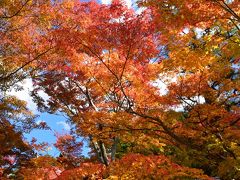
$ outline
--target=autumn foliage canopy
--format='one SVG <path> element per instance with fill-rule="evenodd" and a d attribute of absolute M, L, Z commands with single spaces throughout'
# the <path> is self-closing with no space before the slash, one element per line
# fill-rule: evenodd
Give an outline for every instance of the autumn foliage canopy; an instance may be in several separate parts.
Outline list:
<path fill-rule="evenodd" d="M 138 8 L 128 8 L 123 1 L 115 0 L 108 6 L 94 1 L 64 0 L 1 0 L 0 5 L 0 165 L 0 179 L 9 179 L 130 179 L 211 179 L 218 177 L 223 180 L 240 179 L 240 83 L 239 79 L 240 57 L 240 4 L 238 0 L 141 0 L 137 2 Z M 59 157 L 39 155 L 38 151 L 46 148 L 47 143 L 38 144 L 34 138 L 31 142 L 24 141 L 23 134 L 35 129 L 49 130 L 47 123 L 36 123 L 36 116 L 27 107 L 26 102 L 8 94 L 10 90 L 21 91 L 21 82 L 26 79 L 31 79 L 33 83 L 32 97 L 41 112 L 55 113 L 62 112 L 73 126 L 70 134 L 57 134 L 57 141 L 54 145 L 60 152 Z M 79 137 L 84 138 L 91 150 L 88 157 L 83 156 L 82 151 L 84 146 Z M 46 100 L 41 97 L 41 91 L 50 97 Z"/>

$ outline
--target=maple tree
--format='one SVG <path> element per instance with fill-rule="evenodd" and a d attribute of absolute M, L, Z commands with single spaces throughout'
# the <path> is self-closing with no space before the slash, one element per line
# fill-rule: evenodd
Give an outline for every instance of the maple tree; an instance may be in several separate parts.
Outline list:
<path fill-rule="evenodd" d="M 201 152 L 196 161 L 191 162 L 213 175 L 217 175 L 227 179 L 240 176 L 238 170 L 239 164 L 238 156 L 239 154 L 238 140 L 239 128 L 239 30 L 239 3 L 236 1 L 184 1 L 180 3 L 176 1 L 164 1 L 160 2 L 152 1 L 146 1 L 153 9 L 159 30 L 163 33 L 162 43 L 167 45 L 169 53 L 169 61 L 162 62 L 167 71 L 173 71 L 178 77 L 178 81 L 171 84 L 169 88 L 169 95 L 170 100 L 175 99 L 177 104 L 184 103 L 184 107 L 183 122 L 180 126 L 184 125 L 180 132 L 190 137 L 189 141 L 195 141 L 197 145 L 200 145 Z M 162 26 L 158 23 L 170 23 L 172 18 L 176 23 L 168 24 L 174 27 L 169 31 L 168 26 Z M 214 161 L 216 165 L 208 165 Z M 187 151 L 191 154 L 193 152 Z"/>
<path fill-rule="evenodd" d="M 30 32 L 32 31 L 36 31 L 36 20 L 38 20 L 42 17 L 37 16 L 39 7 L 40 7 L 48 1 L 42 1 L 42 5 L 40 2 L 27 0 L 26 1 L 20 0 L 15 0 L 11 1 L 5 0 L 0 2 L 0 36 L 1 40 L 0 45 L 0 133 L 0 140 L 1 144 L 0 153 L 0 173 L 1 179 L 5 177 L 11 178 L 15 178 L 19 168 L 23 166 L 27 167 L 31 159 L 35 157 L 34 147 L 29 143 L 27 143 L 23 137 L 23 133 L 29 133 L 33 128 L 44 129 L 48 127 L 43 123 L 37 124 L 35 121 L 37 117 L 27 107 L 27 103 L 8 93 L 13 90 L 18 91 L 23 89 L 19 82 L 21 82 L 25 79 L 31 77 L 28 75 L 34 71 L 35 67 L 31 66 L 28 66 L 46 53 L 40 53 L 35 49 L 34 53 L 34 39 Z M 30 58 L 30 54 L 34 56 Z M 38 50 L 41 51 L 40 47 Z"/>
<path fill-rule="evenodd" d="M 28 167 L 23 165 L 18 173 L 25 178 L 33 179 L 37 176 L 47 179 L 96 178 L 112 179 L 116 178 L 131 179 L 185 179 L 190 178 L 210 179 L 210 176 L 217 176 L 223 179 L 240 178 L 240 165 L 239 156 L 240 152 L 239 131 L 240 122 L 239 105 L 239 23 L 239 1 L 207 0 L 182 1 L 174 0 L 149 0 L 139 1 L 139 6 L 145 6 L 145 10 L 138 15 L 133 9 L 129 9 L 120 1 L 114 0 L 111 5 L 102 5 L 94 2 L 66 1 L 57 2 L 37 1 L 17 1 L 22 6 L 7 4 L 10 8 L 3 7 L 1 19 L 9 19 L 14 26 L 24 25 L 24 29 L 12 31 L 8 30 L 0 36 L 4 37 L 1 61 L 1 83 L 18 81 L 31 75 L 34 85 L 32 95 L 40 110 L 55 113 L 62 110 L 76 127 L 71 135 L 59 136 L 55 145 L 60 151 L 62 155 L 58 158 L 44 157 L 31 158 L 32 164 Z M 81 153 L 83 144 L 75 139 L 81 136 L 88 140 L 91 150 L 89 159 L 84 159 Z M 46 103 L 39 95 L 38 91 L 44 91 L 49 97 Z M 15 83 L 8 85 L 12 87 Z"/>

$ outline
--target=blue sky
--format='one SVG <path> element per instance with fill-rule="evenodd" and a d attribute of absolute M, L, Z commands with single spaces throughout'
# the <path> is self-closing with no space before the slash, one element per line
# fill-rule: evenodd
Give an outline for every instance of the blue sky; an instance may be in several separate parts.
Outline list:
<path fill-rule="evenodd" d="M 26 134 L 24 135 L 27 140 L 30 141 L 31 141 L 32 137 L 34 137 L 38 140 L 38 144 L 40 142 L 47 142 L 52 145 L 51 146 L 51 147 L 47 153 L 53 156 L 58 156 L 59 154 L 59 153 L 55 147 L 53 145 L 56 141 L 55 133 L 57 132 L 60 133 L 68 133 L 69 131 L 68 127 L 70 127 L 69 124 L 67 128 L 62 124 L 67 122 L 66 121 L 65 117 L 57 115 L 55 115 L 47 113 L 41 113 L 38 115 L 40 115 L 38 119 L 37 118 L 37 122 L 43 121 L 46 122 L 51 129 L 52 130 L 33 130 L 30 134 Z"/>
<path fill-rule="evenodd" d="M 25 139 L 30 142 L 33 137 L 37 139 L 39 144 L 41 142 L 46 142 L 50 144 L 50 147 L 48 151 L 46 152 L 39 152 L 43 154 L 48 154 L 53 156 L 55 157 L 59 155 L 59 151 L 55 148 L 53 144 L 56 143 L 56 133 L 61 134 L 66 134 L 70 132 L 70 125 L 66 122 L 66 118 L 65 117 L 61 115 L 57 115 L 46 113 L 42 113 L 38 114 L 40 115 L 38 119 L 37 118 L 37 122 L 43 121 L 46 122 L 51 129 L 52 130 L 34 130 L 29 134 L 24 134 Z M 87 146 L 87 144 L 85 141 L 85 146 L 83 150 L 83 155 L 86 156 L 87 156 L 89 150 Z M 79 142 L 80 141 L 83 139 L 79 138 Z"/>
<path fill-rule="evenodd" d="M 48 142 L 50 146 L 49 150 L 46 152 L 40 152 L 43 154 L 48 154 L 54 156 L 58 156 L 59 154 L 58 150 L 53 145 L 56 141 L 56 134 L 66 134 L 70 132 L 71 126 L 67 121 L 66 117 L 59 113 L 57 116 L 57 114 L 41 113 L 37 110 L 37 106 L 36 105 L 32 100 L 32 99 L 29 94 L 30 92 L 33 88 L 32 82 L 30 79 L 26 79 L 20 84 L 24 87 L 22 91 L 15 91 L 13 90 L 8 94 L 17 96 L 18 98 L 27 102 L 27 107 L 35 114 L 40 116 L 36 119 L 36 123 L 44 122 L 48 123 L 46 124 L 52 129 L 50 130 L 37 130 L 37 129 L 32 131 L 28 134 L 24 134 L 24 138 L 25 137 L 27 141 L 31 141 L 33 137 L 37 139 L 37 143 L 46 142 Z M 89 150 L 86 146 L 88 145 L 85 142 L 85 147 L 83 153 L 86 157 Z M 41 97 L 47 101 L 48 97 L 44 92 L 40 92 Z"/>

